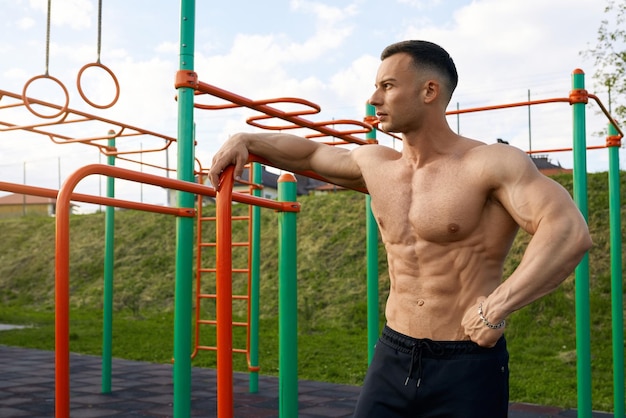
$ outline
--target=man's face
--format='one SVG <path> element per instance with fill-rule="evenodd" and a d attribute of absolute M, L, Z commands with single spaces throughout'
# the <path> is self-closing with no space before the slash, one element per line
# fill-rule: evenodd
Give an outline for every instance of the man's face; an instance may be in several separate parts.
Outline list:
<path fill-rule="evenodd" d="M 413 129 L 415 122 L 419 123 L 420 105 L 420 99 L 423 83 L 417 69 L 413 63 L 409 54 L 399 53 L 391 56 L 382 61 L 376 77 L 376 89 L 369 100 L 369 103 L 375 106 L 380 129 L 389 132 L 405 133 Z"/>

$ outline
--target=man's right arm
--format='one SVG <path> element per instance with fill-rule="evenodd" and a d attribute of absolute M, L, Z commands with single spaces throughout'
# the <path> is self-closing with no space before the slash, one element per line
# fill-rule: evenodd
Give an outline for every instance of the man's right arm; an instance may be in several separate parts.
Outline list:
<path fill-rule="evenodd" d="M 290 134 L 276 133 L 239 133 L 231 137 L 220 149 L 215 155 L 209 173 L 210 182 L 217 186 L 221 172 L 230 165 L 235 165 L 235 177 L 240 177 L 251 153 L 267 160 L 275 167 L 289 171 L 313 171 L 334 183 L 351 187 L 364 187 L 363 181 L 360 170 L 353 158 L 350 151 L 344 148 L 330 146 Z"/>

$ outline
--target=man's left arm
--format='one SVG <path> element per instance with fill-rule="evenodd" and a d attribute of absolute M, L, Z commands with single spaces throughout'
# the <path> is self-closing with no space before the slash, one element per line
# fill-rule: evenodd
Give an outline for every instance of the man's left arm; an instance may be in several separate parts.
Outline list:
<path fill-rule="evenodd" d="M 483 346 L 494 346 L 504 329 L 487 326 L 498 324 L 513 312 L 520 309 L 556 289 L 569 275 L 575 268 L 592 244 L 587 225 L 582 215 L 569 194 L 562 186 L 540 173 L 529 158 L 519 150 L 506 149 L 497 164 L 500 168 L 495 170 L 500 174 L 494 195 L 521 227 L 532 235 L 521 262 L 512 274 L 486 298 L 480 298 L 475 306 L 468 310 L 463 320 L 463 325 L 472 340 Z"/>

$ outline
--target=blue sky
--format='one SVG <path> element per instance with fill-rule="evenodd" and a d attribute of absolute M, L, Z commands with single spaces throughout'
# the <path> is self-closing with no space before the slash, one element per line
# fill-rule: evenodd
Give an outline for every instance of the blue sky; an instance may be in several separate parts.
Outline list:
<path fill-rule="evenodd" d="M 461 79 L 450 108 L 462 108 L 524 101 L 531 92 L 531 98 L 567 97 L 571 88 L 570 73 L 577 67 L 587 72 L 587 88 L 606 101 L 606 91 L 594 89 L 591 63 L 578 53 L 595 44 L 596 33 L 604 14 L 605 2 L 596 0 L 452 0 L 390 0 L 386 2 L 365 0 L 271 0 L 262 2 L 239 0 L 224 2 L 198 1 L 196 15 L 195 69 L 201 80 L 249 98 L 300 97 L 321 104 L 322 113 L 310 119 L 362 119 L 365 101 L 371 93 L 381 50 L 388 44 L 405 39 L 426 39 L 440 44 L 450 52 L 457 65 Z M 175 137 L 177 112 L 173 79 L 178 66 L 179 36 L 179 1 L 107 0 L 103 2 L 101 61 L 115 73 L 121 85 L 119 102 L 111 109 L 97 110 L 82 101 L 75 88 L 78 69 L 97 60 L 97 0 L 52 0 L 49 74 L 61 80 L 69 90 L 71 108 Z M 0 89 L 20 94 L 28 78 L 45 73 L 47 0 L 0 0 L 0 81 Z M 53 188 L 78 166 L 100 161 L 94 148 L 77 145 L 56 145 L 33 134 L 0 132 L 0 179 L 22 184 L 25 175 L 27 184 Z M 529 147 L 528 108 L 460 116 L 460 134 L 491 143 L 500 137 L 525 150 Z M 239 131 L 255 131 L 244 122 L 250 111 L 197 111 L 197 157 L 207 166 L 215 150 L 230 135 Z M 532 149 L 558 148 L 571 146 L 571 108 L 565 103 L 531 108 Z M 119 197 L 164 204 L 166 196 L 162 190 L 119 182 L 117 189 Z M 89 76 L 99 84 L 87 94 L 97 104 L 111 101 L 113 86 L 109 76 L 95 70 Z M 29 88 L 29 96 L 56 103 L 62 101 L 60 89 L 45 79 Z M 589 171 L 607 171 L 606 150 L 589 152 L 588 161 Z M 604 127 L 604 121 L 592 106 L 587 113 L 589 134 Z M 78 192 L 99 193 L 101 181 L 96 177 L 82 182 Z M 554 161 L 571 168 L 572 155 L 561 153 L 548 156 Z M 164 155 L 147 155 L 144 161 L 164 165 Z M 604 139 L 589 135 L 589 143 L 600 144 Z M 6 114 L 0 112 L 0 120 L 13 123 Z M 450 117 L 450 124 L 456 131 L 457 119 Z"/>

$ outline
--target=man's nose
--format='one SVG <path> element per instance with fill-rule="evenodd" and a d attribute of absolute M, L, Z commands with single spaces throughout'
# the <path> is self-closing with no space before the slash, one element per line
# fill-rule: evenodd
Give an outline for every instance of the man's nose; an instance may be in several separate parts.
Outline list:
<path fill-rule="evenodd" d="M 377 92 L 374 92 L 367 101 L 369 105 L 375 106 L 379 105 L 381 103 L 379 98 Z"/>

